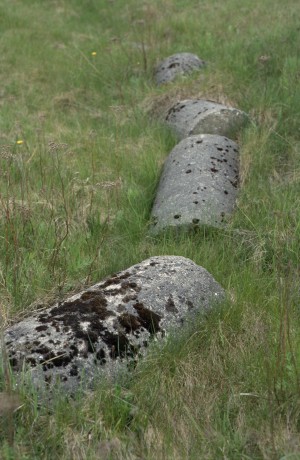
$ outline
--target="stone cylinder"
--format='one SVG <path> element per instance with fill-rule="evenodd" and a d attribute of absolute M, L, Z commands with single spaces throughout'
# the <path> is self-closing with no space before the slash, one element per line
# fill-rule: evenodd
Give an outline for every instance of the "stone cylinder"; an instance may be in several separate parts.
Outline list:
<path fill-rule="evenodd" d="M 172 55 L 168 57 L 159 63 L 156 67 L 154 71 L 154 77 L 157 85 L 161 85 L 173 81 L 178 75 L 186 75 L 190 74 L 194 71 L 202 69 L 206 65 L 205 61 L 201 60 L 197 55 L 190 53 L 183 53 L 185 52 Z"/>
<path fill-rule="evenodd" d="M 157 233 L 163 230 L 175 228 L 179 229 L 205 225 L 216 227 L 223 227 L 234 210 L 238 191 L 239 175 L 239 152 L 237 144 L 225 137 L 214 135 L 204 134 L 189 137 L 181 141 L 171 152 L 165 162 L 152 211 L 151 218 L 151 233 Z"/>
<path fill-rule="evenodd" d="M 249 119 L 246 113 L 234 108 L 228 107 L 224 105 L 205 100 L 184 100 L 177 103 L 169 109 L 165 119 L 167 123 L 180 140 L 189 136 L 199 134 L 215 134 L 228 137 L 234 140 L 239 131 L 245 126 Z"/>

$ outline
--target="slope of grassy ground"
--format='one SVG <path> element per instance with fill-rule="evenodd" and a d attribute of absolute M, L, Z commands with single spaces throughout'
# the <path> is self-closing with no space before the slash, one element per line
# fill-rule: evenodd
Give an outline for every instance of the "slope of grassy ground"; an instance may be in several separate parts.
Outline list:
<path fill-rule="evenodd" d="M 280 459 L 300 459 L 299 241 L 300 127 L 300 39 L 299 28 L 300 8 L 298 0 L 220 0 L 126 0 L 54 0 L 48 1 L 2 0 L 0 7 L 0 299 L 2 327 L 23 314 L 153 255 L 168 254 L 187 256 L 210 271 L 230 295 L 220 310 L 191 326 L 159 348 L 154 345 L 146 361 L 137 366 L 131 377 L 112 385 L 102 382 L 93 394 L 82 394 L 68 402 L 60 394 L 50 405 L 37 403 L 37 395 L 24 387 L 11 395 L 11 380 L 4 361 L 0 397 L 1 458 L 8 459 Z M 236 212 L 227 230 L 214 231 L 205 229 L 175 239 L 169 234 L 156 239 L 146 235 L 150 210 L 163 161 L 177 141 L 158 120 L 162 107 L 183 97 L 203 97 L 230 104 L 250 113 L 253 123 L 240 135 L 241 159 L 241 191 Z M 154 87 L 151 70 L 160 59 L 180 51 L 194 52 L 210 63 L 205 71 L 161 88 Z"/>

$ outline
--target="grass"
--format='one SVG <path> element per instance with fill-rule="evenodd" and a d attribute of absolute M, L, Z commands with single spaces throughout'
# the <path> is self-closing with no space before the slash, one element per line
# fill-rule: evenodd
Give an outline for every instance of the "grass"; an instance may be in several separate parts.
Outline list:
<path fill-rule="evenodd" d="M 178 336 L 172 336 L 164 345 L 153 346 L 146 361 L 140 363 L 131 375 L 114 385 L 101 381 L 95 392 L 67 400 L 59 393 L 51 404 L 39 404 L 36 393 L 25 386 L 12 393 L 12 378 L 5 366 L 1 373 L 0 416 L 1 443 L 0 457 L 6 459 L 153 459 L 300 459 L 299 336 L 299 182 L 300 176 L 299 145 L 300 80 L 299 6 L 297 0 L 231 1 L 163 0 L 114 2 L 73 0 L 47 1 L 2 0 L 0 7 L 1 50 L 0 131 L 0 304 L 3 327 L 30 310 L 50 303 L 152 255 L 169 254 L 187 256 L 210 271 L 229 293 L 229 299 L 219 310 L 189 326 Z M 169 234 L 154 239 L 147 234 L 150 210 L 163 162 L 176 141 L 158 119 L 164 109 L 182 97 L 205 97 L 240 108 L 251 114 L 253 122 L 240 136 L 241 162 L 241 188 L 236 212 L 227 230 L 219 231 L 204 229 L 175 239 Z M 152 70 L 157 61 L 177 51 L 189 51 L 210 62 L 207 70 L 158 89 L 153 83 Z"/>

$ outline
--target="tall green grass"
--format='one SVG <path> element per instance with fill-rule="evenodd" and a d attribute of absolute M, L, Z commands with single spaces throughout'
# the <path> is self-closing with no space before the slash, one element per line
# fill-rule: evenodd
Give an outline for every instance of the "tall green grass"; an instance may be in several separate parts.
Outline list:
<path fill-rule="evenodd" d="M 299 114 L 300 110 L 299 7 L 297 0 L 195 1 L 191 0 L 49 1 L 2 0 L 0 7 L 0 73 L 0 305 L 3 326 L 41 305 L 47 304 L 152 255 L 171 254 L 186 256 L 205 267 L 228 290 L 228 300 L 220 309 L 173 336 L 164 345 L 153 346 L 148 356 L 128 378 L 115 384 L 101 381 L 93 394 L 80 393 L 71 401 L 58 394 L 50 404 L 39 403 L 37 394 L 24 385 L 12 394 L 13 378 L 4 366 L 0 379 L 2 394 L 0 399 L 1 459 L 26 459 L 118 459 L 297 459 L 300 455 L 299 418 L 299 220 Z M 202 229 L 176 238 L 168 234 L 155 238 L 148 235 L 149 216 L 163 161 L 177 141 L 158 119 L 165 107 L 183 97 L 205 97 L 231 104 L 250 113 L 253 121 L 240 136 L 241 186 L 236 212 L 227 230 Z M 205 71 L 157 89 L 152 80 L 153 66 L 162 58 L 179 51 L 194 52 L 210 63 Z"/>

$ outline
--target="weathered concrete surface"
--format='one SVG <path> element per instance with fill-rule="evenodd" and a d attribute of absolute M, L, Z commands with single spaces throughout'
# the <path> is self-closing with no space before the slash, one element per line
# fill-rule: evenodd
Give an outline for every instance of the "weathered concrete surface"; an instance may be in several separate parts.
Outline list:
<path fill-rule="evenodd" d="M 226 218 L 232 214 L 236 202 L 238 182 L 239 154 L 237 144 L 225 137 L 214 135 L 204 134 L 189 137 L 181 141 L 172 151 L 165 162 L 152 211 L 152 224 L 151 232 L 155 234 L 165 229 L 176 228 L 186 228 L 203 225 L 207 225 L 215 227 L 220 227 L 224 225 Z"/>
<path fill-rule="evenodd" d="M 221 104 L 201 99 L 193 100 L 189 99 L 178 102 L 170 108 L 166 116 L 166 121 L 180 139 L 197 134 L 216 134 L 234 139 L 239 131 L 246 125 L 249 120 L 248 115 L 244 112 L 234 108 L 227 107 Z"/>
<path fill-rule="evenodd" d="M 61 381 L 67 392 L 72 392 L 82 381 L 91 383 L 98 376 L 104 373 L 113 376 L 131 361 L 144 354 L 151 337 L 161 338 L 175 326 L 181 325 L 189 313 L 208 310 L 217 301 L 223 298 L 224 291 L 207 271 L 190 260 L 182 257 L 172 256 L 161 256 L 148 259 L 112 276 L 63 302 L 38 312 L 7 329 L 4 336 L 7 353 L 13 370 L 18 373 L 25 367 L 29 367 L 34 385 L 39 388 L 50 387 L 57 381 Z"/>
<path fill-rule="evenodd" d="M 177 53 L 165 59 L 157 65 L 154 72 L 155 80 L 158 85 L 160 85 L 172 81 L 179 75 L 187 75 L 191 73 L 196 70 L 200 70 L 202 68 L 206 66 L 206 62 L 200 59 L 197 55 L 189 53 Z"/>

